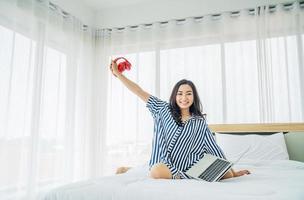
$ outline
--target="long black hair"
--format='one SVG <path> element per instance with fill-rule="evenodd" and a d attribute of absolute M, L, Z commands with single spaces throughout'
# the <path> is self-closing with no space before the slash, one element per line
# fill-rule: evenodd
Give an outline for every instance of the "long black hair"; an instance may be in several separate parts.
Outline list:
<path fill-rule="evenodd" d="M 204 118 L 205 118 L 205 114 L 203 114 L 203 109 L 197 90 L 195 86 L 192 81 L 184 79 L 183 79 L 178 82 L 175 85 L 173 89 L 169 100 L 170 104 L 171 113 L 172 113 L 174 119 L 178 125 L 182 125 L 182 121 L 181 112 L 179 107 L 176 102 L 176 97 L 178 90 L 180 86 L 185 84 L 190 86 L 192 88 L 193 94 L 193 104 L 191 105 L 189 110 L 191 115 L 198 116 Z"/>

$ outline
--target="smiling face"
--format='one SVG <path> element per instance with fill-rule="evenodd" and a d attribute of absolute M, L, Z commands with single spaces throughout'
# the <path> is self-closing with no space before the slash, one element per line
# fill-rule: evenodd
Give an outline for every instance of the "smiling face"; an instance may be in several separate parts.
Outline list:
<path fill-rule="evenodd" d="M 191 105 L 193 104 L 194 97 L 193 96 L 193 91 L 191 87 L 187 84 L 182 84 L 184 85 L 180 85 L 180 87 L 178 89 L 176 96 L 176 104 L 178 105 L 181 110 L 185 110 L 185 109 L 189 110 Z"/>

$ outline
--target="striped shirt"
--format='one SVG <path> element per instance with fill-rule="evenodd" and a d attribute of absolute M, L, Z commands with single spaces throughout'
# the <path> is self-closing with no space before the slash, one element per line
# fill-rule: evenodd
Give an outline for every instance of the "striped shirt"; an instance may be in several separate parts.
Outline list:
<path fill-rule="evenodd" d="M 154 121 L 154 132 L 152 146 L 152 152 L 149 164 L 150 168 L 157 163 L 162 163 L 167 165 L 172 174 L 173 178 L 189 178 L 184 172 L 188 170 L 191 166 L 197 162 L 207 153 L 217 156 L 221 158 L 226 158 L 220 148 L 216 143 L 213 136 L 208 127 L 204 118 L 197 116 L 192 116 L 181 126 L 176 123 L 171 113 L 169 103 L 161 100 L 153 96 L 150 96 L 146 105 L 153 117 Z"/>

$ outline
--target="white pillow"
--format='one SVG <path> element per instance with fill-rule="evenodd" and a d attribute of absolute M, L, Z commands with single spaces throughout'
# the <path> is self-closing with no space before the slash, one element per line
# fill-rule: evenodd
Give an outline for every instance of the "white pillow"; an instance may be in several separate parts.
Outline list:
<path fill-rule="evenodd" d="M 240 160 L 289 160 L 289 157 L 286 146 L 283 133 L 277 133 L 269 135 L 264 135 L 250 134 L 246 135 L 226 134 L 216 133 L 216 139 L 217 143 L 222 149 L 227 159 L 233 162 L 239 158 L 243 152 L 247 151 Z"/>

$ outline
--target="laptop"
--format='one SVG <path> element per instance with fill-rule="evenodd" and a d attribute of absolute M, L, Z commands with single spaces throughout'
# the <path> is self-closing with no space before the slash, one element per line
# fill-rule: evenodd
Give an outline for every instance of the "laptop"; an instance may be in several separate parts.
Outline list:
<path fill-rule="evenodd" d="M 191 177 L 198 180 L 204 180 L 210 182 L 214 182 L 218 181 L 230 170 L 232 166 L 238 162 L 249 149 L 249 147 L 235 162 L 231 162 L 227 160 L 220 158 L 210 154 L 205 154 L 204 157 L 186 171 L 185 174 L 186 174 Z"/>

